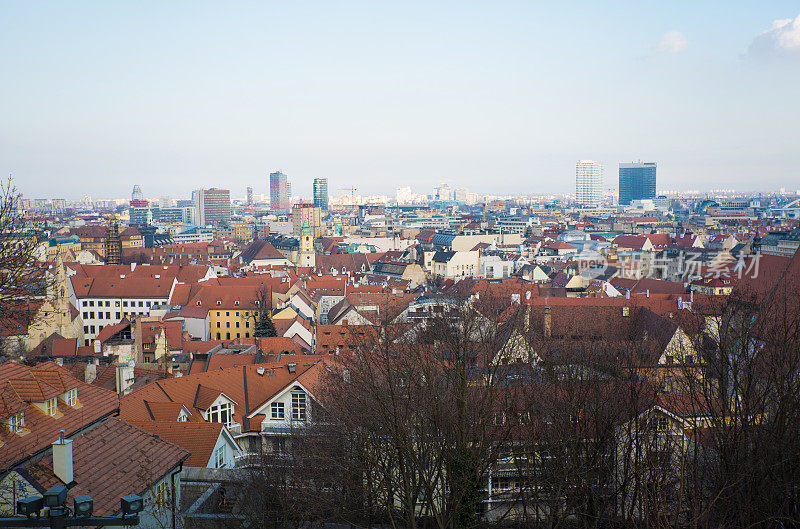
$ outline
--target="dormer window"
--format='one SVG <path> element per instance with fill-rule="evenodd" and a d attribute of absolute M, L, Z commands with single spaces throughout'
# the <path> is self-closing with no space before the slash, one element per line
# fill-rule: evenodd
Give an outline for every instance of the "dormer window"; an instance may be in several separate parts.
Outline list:
<path fill-rule="evenodd" d="M 234 300 L 234 305 L 237 306 L 239 306 L 239 302 L 237 299 L 235 302 Z"/>
<path fill-rule="evenodd" d="M 209 408 L 207 412 L 207 418 L 208 422 L 220 422 L 224 424 L 228 427 L 231 425 L 233 417 L 233 407 L 231 403 L 227 402 L 220 402 L 220 403 Z"/>
<path fill-rule="evenodd" d="M 77 403 L 77 388 L 73 388 L 64 394 L 64 400 L 67 405 L 74 407 Z"/>
<path fill-rule="evenodd" d="M 197 300 L 196 304 L 197 306 L 201 306 L 201 301 L 199 300 Z"/>
<path fill-rule="evenodd" d="M 8 419 L 8 426 L 13 433 L 18 433 L 22 431 L 25 427 L 24 418 L 24 413 L 21 412 L 13 416 Z"/>
<path fill-rule="evenodd" d="M 253 303 L 257 306 L 261 305 L 260 304 L 260 301 L 258 300 L 257 300 Z"/>
<path fill-rule="evenodd" d="M 57 399 L 54 397 L 45 401 L 45 413 L 50 416 L 55 416 L 57 412 Z"/>
<path fill-rule="evenodd" d="M 218 307 L 219 306 L 221 305 L 221 301 L 219 300 L 218 299 L 216 303 Z"/>

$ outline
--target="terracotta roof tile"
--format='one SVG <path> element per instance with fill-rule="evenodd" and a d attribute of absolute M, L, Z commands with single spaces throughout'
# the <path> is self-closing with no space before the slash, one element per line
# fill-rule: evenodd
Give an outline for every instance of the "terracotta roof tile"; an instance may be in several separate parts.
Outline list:
<path fill-rule="evenodd" d="M 190 456 L 184 462 L 185 467 L 207 467 L 212 457 L 214 448 L 219 437 L 222 433 L 223 425 L 219 423 L 193 422 L 157 421 L 129 421 L 134 425 L 190 452 Z"/>
<path fill-rule="evenodd" d="M 47 447 L 58 438 L 59 433 L 62 429 L 70 436 L 102 418 L 116 412 L 118 408 L 118 399 L 115 393 L 75 380 L 68 370 L 52 362 L 46 362 L 34 368 L 12 362 L 0 363 L 0 394 L 3 398 L 4 406 L 19 410 L 19 403 L 24 403 L 25 428 L 29 431 L 23 435 L 15 434 L 6 429 L 0 429 L 0 442 L 5 443 L 0 451 L 0 470 L 8 468 L 21 462 Z M 46 395 L 57 396 L 60 390 L 34 378 L 38 371 L 43 372 L 42 378 L 68 388 L 77 387 L 78 406 L 73 407 L 58 401 L 58 416 L 48 416 L 38 408 L 18 397 L 15 388 L 8 382 L 16 380 L 25 380 L 24 386 L 29 393 L 25 396 L 39 399 Z M 59 383 L 49 371 L 59 371 Z M 41 389 L 46 386 L 46 393 Z"/>
<path fill-rule="evenodd" d="M 115 418 L 110 418 L 99 425 L 73 437 L 73 467 L 75 486 L 68 491 L 68 505 L 73 497 L 85 494 L 91 495 L 94 501 L 94 514 L 101 516 L 113 515 L 120 510 L 120 497 L 132 493 L 141 495 L 189 457 L 188 451 L 142 429 Z M 52 453 L 26 468 L 42 488 L 65 484 L 53 474 Z"/>

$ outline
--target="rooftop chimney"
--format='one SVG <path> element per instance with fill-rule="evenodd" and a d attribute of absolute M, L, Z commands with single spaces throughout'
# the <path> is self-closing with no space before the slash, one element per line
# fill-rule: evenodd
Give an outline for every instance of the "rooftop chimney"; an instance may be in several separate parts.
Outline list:
<path fill-rule="evenodd" d="M 63 429 L 60 434 L 60 438 L 52 444 L 53 452 L 53 467 L 54 475 L 66 484 L 73 482 L 73 463 L 72 440 L 64 438 L 65 431 Z"/>
<path fill-rule="evenodd" d="M 85 366 L 84 381 L 88 384 L 92 384 L 97 377 L 97 364 L 90 362 Z"/>

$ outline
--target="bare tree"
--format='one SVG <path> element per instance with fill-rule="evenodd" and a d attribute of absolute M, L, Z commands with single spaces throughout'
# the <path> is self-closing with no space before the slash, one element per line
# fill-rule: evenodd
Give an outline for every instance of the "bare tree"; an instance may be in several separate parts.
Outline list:
<path fill-rule="evenodd" d="M 48 296 L 51 283 L 44 267 L 36 258 L 36 250 L 41 241 L 39 234 L 27 226 L 21 207 L 20 196 L 10 178 L 0 185 L 0 325 L 5 336 L 13 336 L 15 329 L 25 329 L 33 323 L 36 316 L 38 306 L 34 301 Z M 12 343 L 7 353 L 16 354 L 19 346 Z"/>

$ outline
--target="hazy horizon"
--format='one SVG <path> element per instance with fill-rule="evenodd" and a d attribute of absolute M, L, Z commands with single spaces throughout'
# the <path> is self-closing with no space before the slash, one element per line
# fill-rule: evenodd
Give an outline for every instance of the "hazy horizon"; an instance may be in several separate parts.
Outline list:
<path fill-rule="evenodd" d="M 737 6 L 724 2 L 616 3 L 449 2 L 378 5 L 368 2 L 241 3 L 182 2 L 126 4 L 88 1 L 73 3 L 8 3 L 0 6 L 0 72 L 2 76 L 0 165 L 26 197 L 105 198 L 128 197 L 134 184 L 140 184 L 146 196 L 188 197 L 192 188 L 219 186 L 243 197 L 246 185 L 268 194 L 268 173 L 280 169 L 288 175 L 295 195 L 310 196 L 313 178 L 328 177 L 331 196 L 340 188 L 356 186 L 359 194 L 391 194 L 404 184 L 423 194 L 439 181 L 485 194 L 572 193 L 576 161 L 592 158 L 605 166 L 605 188 L 616 188 L 618 163 L 639 160 L 658 162 L 658 189 L 797 190 L 800 186 L 800 104 L 800 6 L 788 0 Z"/>

